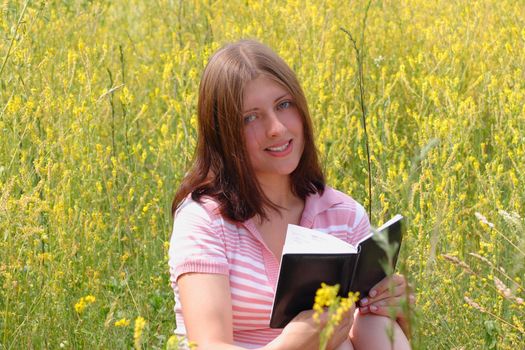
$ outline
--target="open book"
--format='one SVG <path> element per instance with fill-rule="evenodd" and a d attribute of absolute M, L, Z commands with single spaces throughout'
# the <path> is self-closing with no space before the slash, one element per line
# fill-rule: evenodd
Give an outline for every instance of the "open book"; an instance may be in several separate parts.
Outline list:
<path fill-rule="evenodd" d="M 395 267 L 402 237 L 401 223 L 402 215 L 397 215 L 382 226 L 365 237 L 355 247 L 331 235 L 318 231 L 294 225 L 289 225 L 281 259 L 279 275 L 273 304 L 270 324 L 270 328 L 283 328 L 301 311 L 312 309 L 316 292 L 320 287 L 322 282 L 331 285 L 340 284 L 339 295 L 346 297 L 350 291 L 360 293 L 360 297 L 365 297 L 373 286 L 383 279 L 386 275 L 384 267 L 388 264 L 387 254 L 383 248 L 385 244 L 391 251 L 391 266 Z"/>

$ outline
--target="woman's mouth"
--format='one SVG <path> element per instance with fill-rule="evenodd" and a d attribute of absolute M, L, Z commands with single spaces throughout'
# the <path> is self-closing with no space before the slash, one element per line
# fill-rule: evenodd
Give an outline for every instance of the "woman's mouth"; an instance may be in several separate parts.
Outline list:
<path fill-rule="evenodd" d="M 270 147 L 267 147 L 265 150 L 271 154 L 275 156 L 284 156 L 288 154 L 292 150 L 293 140 L 289 140 L 283 144 Z"/>
<path fill-rule="evenodd" d="M 285 144 L 278 147 L 270 147 L 266 149 L 269 150 L 273 152 L 281 152 L 285 150 L 288 147 L 290 143 L 290 141 Z"/>

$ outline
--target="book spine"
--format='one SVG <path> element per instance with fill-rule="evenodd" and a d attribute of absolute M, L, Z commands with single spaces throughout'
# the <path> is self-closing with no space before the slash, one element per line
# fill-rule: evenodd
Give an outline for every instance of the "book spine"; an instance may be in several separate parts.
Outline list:
<path fill-rule="evenodd" d="M 345 258 L 341 272 L 342 270 L 342 275 L 340 280 L 341 282 L 340 290 L 339 295 L 345 298 L 348 294 L 350 286 L 352 274 L 352 268 L 353 266 L 352 261 L 353 261 L 352 257 L 350 257 L 346 259 Z"/>
<path fill-rule="evenodd" d="M 348 286 L 348 291 L 346 291 L 346 295 L 350 292 L 356 292 L 355 284 L 356 278 L 356 273 L 358 270 L 359 260 L 361 253 L 361 246 L 358 246 L 358 252 L 356 255 L 353 266 L 353 270 L 351 272 L 350 282 Z M 364 296 L 359 295 L 359 299 L 360 299 Z"/>
<path fill-rule="evenodd" d="M 343 297 L 347 297 L 349 292 L 352 291 L 351 287 L 356 273 L 358 260 L 359 260 L 360 250 L 360 245 L 358 248 L 358 253 L 350 255 L 344 262 L 342 270 L 342 276 L 340 280 L 341 282 L 340 291 L 339 295 Z"/>

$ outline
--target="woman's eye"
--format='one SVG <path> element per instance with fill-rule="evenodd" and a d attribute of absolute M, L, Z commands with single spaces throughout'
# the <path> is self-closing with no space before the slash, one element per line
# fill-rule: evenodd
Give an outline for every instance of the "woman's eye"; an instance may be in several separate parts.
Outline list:
<path fill-rule="evenodd" d="M 248 116 L 244 116 L 244 123 L 246 124 L 251 122 L 255 120 L 256 119 L 256 115 L 246 115 Z"/>
<path fill-rule="evenodd" d="M 289 101 L 284 101 L 282 102 L 278 105 L 279 110 L 280 109 L 286 109 L 290 107 L 291 106 L 291 102 Z"/>

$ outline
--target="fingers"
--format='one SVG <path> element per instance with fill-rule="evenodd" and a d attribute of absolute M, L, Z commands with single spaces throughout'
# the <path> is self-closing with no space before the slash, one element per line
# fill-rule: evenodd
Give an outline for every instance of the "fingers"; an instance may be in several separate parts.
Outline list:
<path fill-rule="evenodd" d="M 369 314 L 367 313 L 373 314 L 390 317 L 392 316 L 399 317 L 403 314 L 403 309 L 399 304 L 397 305 L 380 305 L 372 304 L 372 305 L 364 307 L 359 309 L 360 314 Z"/>
<path fill-rule="evenodd" d="M 359 312 L 362 314 L 371 313 L 384 316 L 389 316 L 394 315 L 399 318 L 399 317 L 403 317 L 406 310 L 406 306 L 407 302 L 412 306 L 415 302 L 415 297 L 412 293 L 408 297 L 408 301 L 406 296 L 401 296 L 393 297 L 385 299 L 371 303 L 366 306 L 359 308 Z"/>
<path fill-rule="evenodd" d="M 401 307 L 397 306 L 390 306 L 386 307 L 382 306 L 377 306 L 374 305 L 360 309 L 360 314 L 373 314 L 388 317 L 392 317 L 396 318 L 400 317 L 403 313 L 403 311 Z"/>
<path fill-rule="evenodd" d="M 405 278 L 403 275 L 396 274 L 386 277 L 373 287 L 370 291 L 368 296 L 360 300 L 360 306 L 366 306 L 371 304 L 377 301 L 397 296 L 405 295 L 407 288 L 407 283 Z"/>
<path fill-rule="evenodd" d="M 395 275 L 388 276 L 383 279 L 372 288 L 369 294 L 370 297 L 374 297 L 374 295 L 380 295 L 386 292 L 388 292 L 391 286 L 397 287 L 400 286 L 406 287 L 406 280 L 404 276 L 399 274 L 393 274 Z"/>
<path fill-rule="evenodd" d="M 361 306 L 365 306 L 383 300 L 395 297 L 404 296 L 406 295 L 406 286 L 402 285 L 396 285 L 398 286 L 394 286 L 390 289 L 388 289 L 379 294 L 378 294 L 374 297 L 363 298 L 360 303 Z"/>

